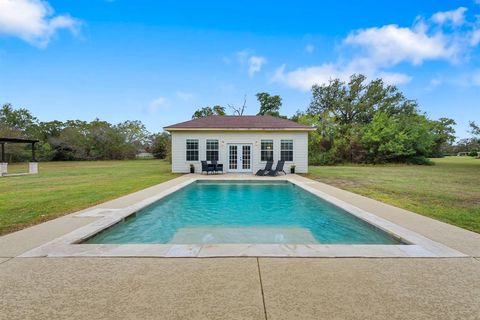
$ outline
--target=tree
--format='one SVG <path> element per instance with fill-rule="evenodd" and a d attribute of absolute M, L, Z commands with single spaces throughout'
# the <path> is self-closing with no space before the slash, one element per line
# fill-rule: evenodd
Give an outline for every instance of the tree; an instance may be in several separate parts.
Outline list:
<path fill-rule="evenodd" d="M 417 113 L 417 105 L 415 101 L 406 99 L 402 93 L 394 86 L 390 85 L 385 85 L 382 79 L 377 79 L 367 83 L 364 75 L 353 74 L 348 83 L 336 79 L 332 80 L 327 84 L 312 86 L 312 99 L 308 111 L 309 113 L 322 115 L 327 114 L 332 117 L 337 124 L 342 125 L 365 124 L 369 123 L 373 118 L 377 111 L 381 111 L 389 115 L 404 113 L 413 114 Z"/>
<path fill-rule="evenodd" d="M 225 111 L 225 107 L 223 107 L 219 105 L 216 105 L 212 107 L 204 107 L 197 110 L 196 110 L 192 116 L 192 119 L 201 118 L 203 117 L 215 115 L 222 116 L 226 115 Z"/>
<path fill-rule="evenodd" d="M 148 150 L 153 154 L 155 158 L 162 159 L 168 158 L 170 156 L 171 142 L 171 138 L 169 134 L 165 132 L 164 132 L 160 134 L 155 134 L 151 136 L 151 142 L 150 146 Z"/>
<path fill-rule="evenodd" d="M 26 108 L 15 109 L 9 104 L 5 104 L 0 110 L 0 136 L 15 137 L 29 137 L 41 140 L 37 145 L 37 156 L 42 160 L 95 160 L 118 159 L 133 159 L 139 151 L 146 149 L 150 143 L 150 134 L 146 129 L 143 123 L 139 121 L 125 121 L 115 125 L 99 119 L 89 122 L 77 120 L 39 122 Z M 28 146 L 18 145 L 8 145 L 8 155 L 10 161 L 20 161 L 27 160 L 29 156 Z M 217 113 L 222 111 L 218 108 L 214 107 Z"/>
<path fill-rule="evenodd" d="M 327 119 L 320 119 L 319 115 L 314 115 L 297 111 L 297 113 L 290 119 L 302 124 L 315 127 L 316 131 L 309 131 L 308 144 L 309 160 L 310 164 L 317 165 L 322 165 L 333 164 L 339 161 L 335 147 L 333 143 L 334 129 L 331 124 Z"/>
<path fill-rule="evenodd" d="M 257 99 L 260 103 L 260 107 L 259 111 L 257 115 L 265 115 L 280 116 L 279 113 L 280 108 L 282 104 L 282 100 L 280 96 L 279 95 L 275 95 L 273 96 L 268 93 L 264 92 L 261 92 L 256 94 Z"/>
<path fill-rule="evenodd" d="M 386 113 L 381 111 L 376 113 L 373 120 L 364 128 L 361 141 L 366 151 L 366 157 L 368 162 L 378 163 L 391 162 L 409 162 L 409 159 L 416 157 L 424 159 L 429 153 L 434 142 L 434 136 L 430 131 L 430 122 L 425 116 L 421 115 L 410 116 L 408 115 L 400 115 L 390 116 Z M 420 160 L 426 162 L 428 160 Z"/>
<path fill-rule="evenodd" d="M 239 116 L 243 116 L 243 114 L 246 108 L 246 96 L 245 94 L 243 103 L 242 105 L 238 107 L 234 105 L 230 105 L 229 103 L 228 107 L 233 110 L 232 111 L 233 115 Z"/>
<path fill-rule="evenodd" d="M 434 136 L 434 146 L 432 147 L 432 151 L 430 155 L 432 157 L 439 157 L 443 156 L 447 149 L 456 139 L 455 134 L 455 129 L 452 127 L 457 124 L 453 119 L 445 118 L 441 118 L 436 121 L 431 121 L 431 130 Z"/>
<path fill-rule="evenodd" d="M 474 121 L 470 121 L 469 124 L 470 128 L 471 128 L 470 132 L 475 138 L 477 135 L 480 140 L 480 126 L 475 123 Z"/>
<path fill-rule="evenodd" d="M 352 162 L 368 162 L 372 163 L 389 162 L 408 162 L 415 158 L 418 163 L 428 163 L 427 156 L 432 154 L 435 146 L 441 147 L 452 139 L 453 131 L 451 119 L 442 119 L 437 122 L 433 122 L 418 112 L 418 106 L 416 102 L 407 98 L 394 86 L 385 84 L 381 78 L 368 82 L 365 76 L 353 74 L 347 82 L 335 79 L 326 84 L 312 86 L 312 99 L 308 108 L 306 114 L 315 119 L 319 138 L 311 140 L 319 144 L 312 149 L 321 151 L 324 155 L 320 156 L 310 155 L 310 158 L 326 163 L 347 161 Z"/>
<path fill-rule="evenodd" d="M 5 103 L 0 110 L 0 124 L 7 127 L 12 131 L 16 130 L 26 134 L 38 121 L 26 108 L 13 109 L 12 105 L 8 103 Z"/>

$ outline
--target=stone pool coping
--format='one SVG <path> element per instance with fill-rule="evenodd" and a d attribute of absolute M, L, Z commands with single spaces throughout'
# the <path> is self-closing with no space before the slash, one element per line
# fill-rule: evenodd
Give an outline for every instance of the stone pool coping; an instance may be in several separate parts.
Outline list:
<path fill-rule="evenodd" d="M 318 182 L 293 175 L 280 176 L 275 178 L 257 177 L 249 174 L 243 175 L 232 175 L 227 174 L 212 176 L 191 175 L 184 179 L 180 179 L 171 186 L 149 197 L 140 197 L 136 203 L 122 208 L 92 208 L 75 215 L 76 218 L 100 218 L 95 221 L 47 243 L 24 253 L 18 257 L 206 257 L 341 257 L 394 258 L 421 257 L 428 258 L 467 257 L 467 255 L 441 244 L 410 230 L 364 210 L 313 187 Z M 409 244 L 392 245 L 306 244 L 81 244 L 82 241 L 115 224 L 137 211 L 198 180 L 241 180 L 288 181 L 321 198 L 347 211 L 357 217 L 401 239 Z"/>

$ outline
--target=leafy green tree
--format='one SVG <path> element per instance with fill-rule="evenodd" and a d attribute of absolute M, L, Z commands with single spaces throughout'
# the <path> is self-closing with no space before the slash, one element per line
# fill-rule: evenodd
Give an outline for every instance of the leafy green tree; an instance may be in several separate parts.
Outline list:
<path fill-rule="evenodd" d="M 431 133 L 429 120 L 424 115 L 407 116 L 405 115 L 391 116 L 381 111 L 376 113 L 372 121 L 364 128 L 361 140 L 362 144 L 365 149 L 367 162 L 379 163 L 390 162 L 405 162 L 414 157 L 425 159 L 434 143 L 434 137 Z"/>
<path fill-rule="evenodd" d="M 308 133 L 308 142 L 309 162 L 314 165 L 320 165 L 333 164 L 339 161 L 336 157 L 337 152 L 333 143 L 334 132 L 326 119 L 321 119 L 318 115 L 314 115 L 307 113 L 297 112 L 292 118 L 292 120 L 305 125 L 311 126 L 317 129 Z"/>
<path fill-rule="evenodd" d="M 215 115 L 222 116 L 226 115 L 225 109 L 226 108 L 219 105 L 216 105 L 212 107 L 204 107 L 197 110 L 196 110 L 192 116 L 192 119 L 201 118 L 203 117 Z"/>
<path fill-rule="evenodd" d="M 440 149 L 443 145 L 451 141 L 454 132 L 450 119 L 444 119 L 434 122 L 419 113 L 417 102 L 408 99 L 395 86 L 387 85 L 380 78 L 369 82 L 364 75 L 352 75 L 348 82 L 335 79 L 326 84 L 312 86 L 312 99 L 305 115 L 319 120 L 315 124 L 319 138 L 310 140 L 318 146 L 309 146 L 318 153 L 324 153 L 323 157 L 312 153 L 309 158 L 321 163 L 340 162 L 368 162 L 372 163 L 391 162 L 408 162 L 415 158 L 417 162 L 427 163 L 426 156 L 431 155 L 436 146 Z"/>
<path fill-rule="evenodd" d="M 118 159 L 133 159 L 138 152 L 147 148 L 150 142 L 149 138 L 150 134 L 141 121 L 125 121 L 115 125 L 96 119 L 90 122 L 76 120 L 39 122 L 27 109 L 15 109 L 9 104 L 4 104 L 0 110 L 0 136 L 37 138 L 41 141 L 37 145 L 37 155 L 40 160 L 95 160 Z M 8 145 L 9 161 L 19 161 L 28 160 L 30 155 L 29 146 L 17 145 Z"/>
<path fill-rule="evenodd" d="M 377 79 L 367 83 L 366 76 L 359 74 L 353 74 L 348 83 L 336 79 L 332 80 L 327 84 L 312 86 L 312 99 L 308 111 L 309 113 L 323 115 L 328 114 L 338 125 L 368 124 L 371 121 L 377 111 L 385 112 L 387 115 L 404 114 L 417 114 L 417 106 L 416 102 L 406 99 L 396 86 L 389 85 L 385 85 L 382 79 Z"/>
<path fill-rule="evenodd" d="M 23 133 L 27 133 L 34 126 L 35 126 L 38 120 L 25 108 L 13 109 L 12 104 L 6 103 L 8 104 L 4 104 L 0 110 L 0 122 L 3 126 L 7 127 L 12 131 L 18 131 Z"/>
<path fill-rule="evenodd" d="M 257 99 L 260 103 L 260 107 L 259 111 L 257 115 L 268 115 L 280 117 L 279 111 L 282 104 L 282 100 L 280 96 L 278 95 L 273 95 L 273 96 L 268 93 L 264 92 L 261 92 L 256 94 Z"/>
<path fill-rule="evenodd" d="M 441 118 L 436 121 L 431 121 L 431 131 L 434 136 L 434 144 L 430 156 L 433 157 L 440 157 L 444 155 L 452 144 L 456 140 L 455 134 L 455 130 L 453 126 L 457 124 L 453 119 L 445 118 Z"/>
<path fill-rule="evenodd" d="M 475 123 L 474 121 L 470 121 L 469 124 L 471 131 L 470 129 L 470 133 L 475 137 L 478 137 L 480 140 L 480 126 Z"/>
<path fill-rule="evenodd" d="M 151 136 L 151 144 L 148 150 L 153 154 L 155 158 L 162 159 L 170 158 L 171 144 L 171 138 L 169 134 L 165 132 L 164 132 L 160 134 L 155 134 Z"/>

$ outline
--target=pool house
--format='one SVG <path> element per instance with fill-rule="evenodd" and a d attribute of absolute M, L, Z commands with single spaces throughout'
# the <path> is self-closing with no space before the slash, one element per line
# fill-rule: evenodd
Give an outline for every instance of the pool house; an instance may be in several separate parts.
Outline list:
<path fill-rule="evenodd" d="M 172 140 L 172 172 L 182 173 L 189 172 L 192 165 L 196 172 L 201 172 L 201 161 L 217 161 L 223 164 L 225 172 L 248 173 L 253 173 L 260 169 L 264 168 L 267 161 L 276 162 L 280 160 L 285 161 L 285 169 L 289 170 L 293 165 L 297 173 L 306 173 L 308 169 L 308 132 L 316 129 L 290 120 L 272 116 L 209 116 L 167 126 L 163 129 L 171 133 Z"/>

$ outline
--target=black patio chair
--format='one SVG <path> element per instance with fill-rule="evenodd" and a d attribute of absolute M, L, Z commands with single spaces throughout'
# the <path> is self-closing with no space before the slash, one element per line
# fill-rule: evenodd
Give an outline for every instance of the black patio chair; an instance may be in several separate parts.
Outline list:
<path fill-rule="evenodd" d="M 214 171 L 217 172 L 222 172 L 223 174 L 223 164 L 219 163 L 218 162 L 217 160 L 213 160 L 211 161 L 214 166 Z"/>
<path fill-rule="evenodd" d="M 267 162 L 264 169 L 261 169 L 257 171 L 255 175 L 259 176 L 263 176 L 267 175 L 268 172 L 272 170 L 273 162 L 274 161 L 267 161 Z"/>
<path fill-rule="evenodd" d="M 285 175 L 286 173 L 283 168 L 285 163 L 286 162 L 281 160 L 277 162 L 277 165 L 275 169 L 268 172 L 267 175 L 272 176 L 276 176 L 280 173 L 278 172 L 283 172 Z"/>
<path fill-rule="evenodd" d="M 208 176 L 209 171 L 210 172 L 214 172 L 215 170 L 215 166 L 212 164 L 208 164 L 207 161 L 201 161 L 202 169 L 202 175 L 204 171 L 205 172 L 206 172 Z"/>

